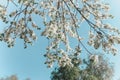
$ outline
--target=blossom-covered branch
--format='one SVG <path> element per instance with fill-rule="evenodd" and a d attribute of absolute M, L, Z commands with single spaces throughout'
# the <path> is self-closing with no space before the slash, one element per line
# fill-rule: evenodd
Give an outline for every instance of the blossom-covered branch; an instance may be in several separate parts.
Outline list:
<path fill-rule="evenodd" d="M 84 48 L 89 54 L 93 54 L 89 50 L 82 42 L 83 39 L 84 41 L 84 37 L 81 37 L 80 34 L 79 30 L 81 26 L 81 25 L 85 20 L 88 24 L 89 25 L 85 27 L 90 28 L 88 32 L 89 36 L 88 45 L 92 46 L 96 49 L 101 48 L 104 50 L 102 51 L 113 53 L 114 55 L 117 53 L 117 49 L 115 47 L 116 44 L 120 44 L 120 37 L 117 35 L 120 35 L 120 31 L 117 28 L 113 27 L 109 24 L 104 22 L 104 20 L 108 19 L 112 19 L 113 17 L 112 15 L 108 13 L 110 8 L 108 4 L 104 3 L 100 0 L 17 0 L 15 1 L 11 0 L 7 0 L 7 5 L 0 5 L 0 18 L 3 23 L 7 24 L 7 28 L 0 33 L 0 40 L 6 42 L 8 45 L 8 47 L 13 47 L 16 39 L 17 38 L 24 40 L 24 43 L 25 47 L 23 48 L 27 48 L 27 44 L 30 44 L 37 39 L 34 28 L 38 30 L 39 30 L 43 27 L 39 27 L 39 24 L 36 23 L 34 19 L 37 14 L 37 20 L 42 20 L 44 24 L 45 29 L 42 31 L 41 35 L 47 37 L 45 38 L 49 39 L 50 44 L 47 46 L 45 56 L 47 59 L 45 63 L 48 64 L 48 68 L 52 66 L 53 62 L 57 62 L 60 66 L 71 65 L 72 67 L 72 63 L 70 57 L 68 56 L 74 53 L 80 54 L 81 52 L 81 48 Z M 70 39 L 75 37 L 77 44 L 75 44 L 74 48 L 70 46 L 71 44 Z M 15 10 L 11 11 L 10 13 L 8 9 L 10 3 L 15 5 Z M 61 45 L 65 45 L 65 48 L 61 47 Z"/>

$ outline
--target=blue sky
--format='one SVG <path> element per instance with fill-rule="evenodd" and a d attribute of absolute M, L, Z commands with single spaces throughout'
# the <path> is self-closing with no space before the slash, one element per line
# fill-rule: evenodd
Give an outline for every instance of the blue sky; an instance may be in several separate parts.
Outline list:
<path fill-rule="evenodd" d="M 11 48 L 8 48 L 6 44 L 4 42 L 0 42 L 0 77 L 4 77 L 9 76 L 13 74 L 15 74 L 22 80 L 29 77 L 32 79 L 30 80 L 50 80 L 50 73 L 52 70 L 53 69 L 48 69 L 44 63 L 45 59 L 43 56 L 44 52 L 45 54 L 45 49 L 47 45 L 47 39 L 46 39 L 43 37 L 39 37 L 37 41 L 36 42 L 35 41 L 33 46 L 30 46 L 26 49 L 24 49 L 23 41 L 22 41 L 18 39 L 16 42 L 16 43 L 15 47 Z M 114 15 L 116 17 L 112 20 L 109 20 L 109 21 L 112 25 L 117 26 L 120 30 L 120 9 L 119 11 L 120 0 L 104 0 L 109 3 L 110 3 L 111 8 L 110 13 Z M 118 80 L 116 79 L 120 78 L 120 68 L 119 70 L 120 62 L 120 56 L 119 52 L 120 52 L 119 50 L 118 53 L 116 56 L 112 56 L 111 54 L 106 55 L 109 57 L 110 61 L 114 63 L 115 71 L 115 73 L 114 80 Z M 87 28 L 83 26 L 86 26 L 85 22 L 81 27 L 81 32 L 79 33 L 83 36 L 88 36 L 83 34 L 87 34 Z M 2 31 L 2 30 L 5 25 L 0 23 L 0 31 Z M 1 0 L 0 3 L 5 3 L 3 2 L 5 1 Z M 95 51 L 90 48 L 89 49 L 91 51 Z M 14 9 L 12 6 L 9 8 Z M 83 53 L 85 52 L 83 49 Z M 118 46 L 117 46 L 118 48 L 120 47 Z M 85 31 L 86 29 L 86 33 Z M 85 30 L 82 30 L 83 29 Z"/>
<path fill-rule="evenodd" d="M 115 26 L 120 30 L 120 13 L 119 15 L 120 11 L 119 8 L 118 8 L 120 4 L 120 0 L 106 0 L 106 2 L 109 2 L 111 6 L 111 8 L 110 13 L 115 16 L 113 20 L 110 21 L 111 24 Z M 115 74 L 114 73 L 115 77 L 114 75 L 114 80 L 116 80 L 120 79 L 120 46 L 117 46 L 118 50 L 118 54 L 116 56 L 106 55 L 110 57 L 110 61 L 113 62 L 114 62 Z"/>

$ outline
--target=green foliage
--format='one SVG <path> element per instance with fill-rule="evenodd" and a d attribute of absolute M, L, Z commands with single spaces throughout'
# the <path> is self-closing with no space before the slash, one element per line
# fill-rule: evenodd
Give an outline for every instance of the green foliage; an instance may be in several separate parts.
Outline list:
<path fill-rule="evenodd" d="M 55 71 L 52 72 L 52 76 L 53 75 L 51 80 L 69 80 L 67 79 L 72 80 L 78 80 L 79 79 L 80 71 L 79 67 L 74 66 L 74 67 L 65 66 L 65 67 L 56 68 Z"/>
<path fill-rule="evenodd" d="M 83 60 L 84 65 L 86 65 L 86 68 L 85 69 L 78 67 L 82 64 L 77 65 L 76 66 L 73 61 L 75 59 L 72 59 L 72 62 L 74 65 L 73 67 L 67 66 L 55 68 L 55 70 L 51 73 L 52 75 L 51 80 L 112 80 L 113 72 L 113 66 L 110 64 L 109 64 L 107 60 L 103 58 L 103 56 L 98 55 L 98 61 L 100 62 L 96 63 L 94 62 L 93 58 L 89 58 L 89 60 Z"/>
<path fill-rule="evenodd" d="M 55 69 L 51 74 L 52 74 L 51 79 L 52 80 L 69 80 L 67 79 L 72 80 L 78 80 L 79 79 L 80 71 L 79 64 L 80 66 L 81 60 L 79 57 L 79 52 L 77 52 L 72 55 L 69 55 L 70 59 L 71 57 L 71 63 L 73 64 L 72 68 L 70 65 L 61 66 L 56 68 Z"/>
<path fill-rule="evenodd" d="M 81 76 L 80 74 L 81 79 L 79 80 L 112 80 L 114 70 L 113 72 L 113 65 L 110 64 L 110 62 L 109 64 L 107 60 L 103 58 L 104 57 L 99 55 L 98 58 L 98 63 L 94 63 L 94 61 L 90 59 L 91 60 L 85 61 L 87 60 L 84 60 L 84 64 L 88 65 L 87 66 L 86 69 L 80 71 L 82 72 L 80 72 Z"/>

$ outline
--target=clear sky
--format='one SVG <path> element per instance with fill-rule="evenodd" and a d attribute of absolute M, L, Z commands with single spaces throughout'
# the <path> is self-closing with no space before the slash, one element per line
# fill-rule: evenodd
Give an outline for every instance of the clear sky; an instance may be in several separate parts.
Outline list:
<path fill-rule="evenodd" d="M 47 39 L 46 39 L 43 37 L 39 37 L 37 41 L 35 42 L 33 46 L 29 46 L 26 50 L 25 48 L 24 50 L 23 41 L 19 40 L 16 41 L 16 43 L 15 47 L 11 48 L 8 48 L 6 44 L 4 42 L 0 42 L 0 77 L 4 77 L 9 76 L 13 74 L 15 74 L 22 80 L 29 77 L 32 79 L 30 80 L 50 80 L 50 73 L 52 70 L 53 69 L 48 69 L 44 63 L 45 59 L 43 56 L 44 52 L 45 54 L 45 49 L 47 45 Z M 119 8 L 120 4 L 120 0 L 106 0 L 106 2 L 110 3 L 111 8 L 110 13 L 114 15 L 116 17 L 112 20 L 109 20 L 109 21 L 112 25 L 117 26 L 120 30 L 120 12 Z M 109 54 L 107 55 L 110 59 L 111 62 L 114 62 L 115 72 L 114 80 L 118 80 L 119 77 L 120 79 L 120 51 L 118 51 L 118 55 L 114 56 L 113 56 Z M 81 29 L 85 29 L 80 32 L 80 33 L 83 37 L 84 34 L 87 34 L 87 27 L 83 27 L 87 25 L 85 24 L 84 23 L 81 27 Z M 0 23 L 0 31 L 2 31 L 2 30 L 5 25 Z M 0 3 L 2 3 L 5 1 L 1 0 Z M 12 7 L 11 5 L 11 9 L 15 9 Z M 92 51 L 90 47 L 89 49 Z M 120 47 L 119 45 L 118 48 Z M 86 29 L 86 33 L 85 31 Z"/>

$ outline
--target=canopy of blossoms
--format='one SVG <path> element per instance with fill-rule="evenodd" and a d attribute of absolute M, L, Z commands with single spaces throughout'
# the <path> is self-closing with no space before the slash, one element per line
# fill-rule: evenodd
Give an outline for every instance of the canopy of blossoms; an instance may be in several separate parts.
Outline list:
<path fill-rule="evenodd" d="M 44 62 L 49 66 L 47 67 L 52 67 L 53 63 L 56 62 L 61 66 L 70 65 L 72 66 L 71 59 L 69 56 L 71 54 L 79 55 L 81 52 L 81 47 L 82 47 L 91 55 L 92 53 L 86 48 L 82 42 L 85 39 L 79 35 L 79 30 L 83 22 L 87 22 L 88 26 L 84 26 L 88 28 L 89 28 L 89 39 L 87 44 L 95 48 L 96 49 L 101 48 L 104 50 L 103 51 L 112 53 L 114 56 L 117 52 L 117 48 L 116 50 L 115 45 L 120 43 L 120 39 L 119 34 L 120 36 L 120 31 L 116 28 L 108 23 L 104 23 L 106 19 L 111 19 L 114 17 L 108 12 L 110 8 L 109 4 L 102 2 L 102 0 L 5 0 L 7 1 L 6 5 L 0 5 L 0 21 L 8 25 L 6 27 L 0 34 L 0 41 L 6 42 L 8 46 L 9 47 L 13 47 L 15 43 L 16 38 L 20 38 L 20 39 L 24 40 L 24 48 L 28 48 L 27 47 L 28 44 L 32 44 L 37 38 L 34 28 L 37 30 L 41 30 L 41 28 L 38 24 L 37 25 L 33 19 L 34 18 L 34 14 L 39 16 L 38 19 L 43 21 L 45 29 L 40 34 L 48 39 L 50 43 L 49 44 L 46 48 L 46 52 L 44 56 L 48 59 Z M 71 48 L 70 43 L 71 42 L 69 42 L 71 38 L 75 38 L 78 43 L 77 43 L 75 48 Z M 15 8 L 11 13 L 8 13 L 8 10 L 9 4 L 14 4 Z M 65 48 L 64 48 L 59 45 L 64 44 Z"/>

